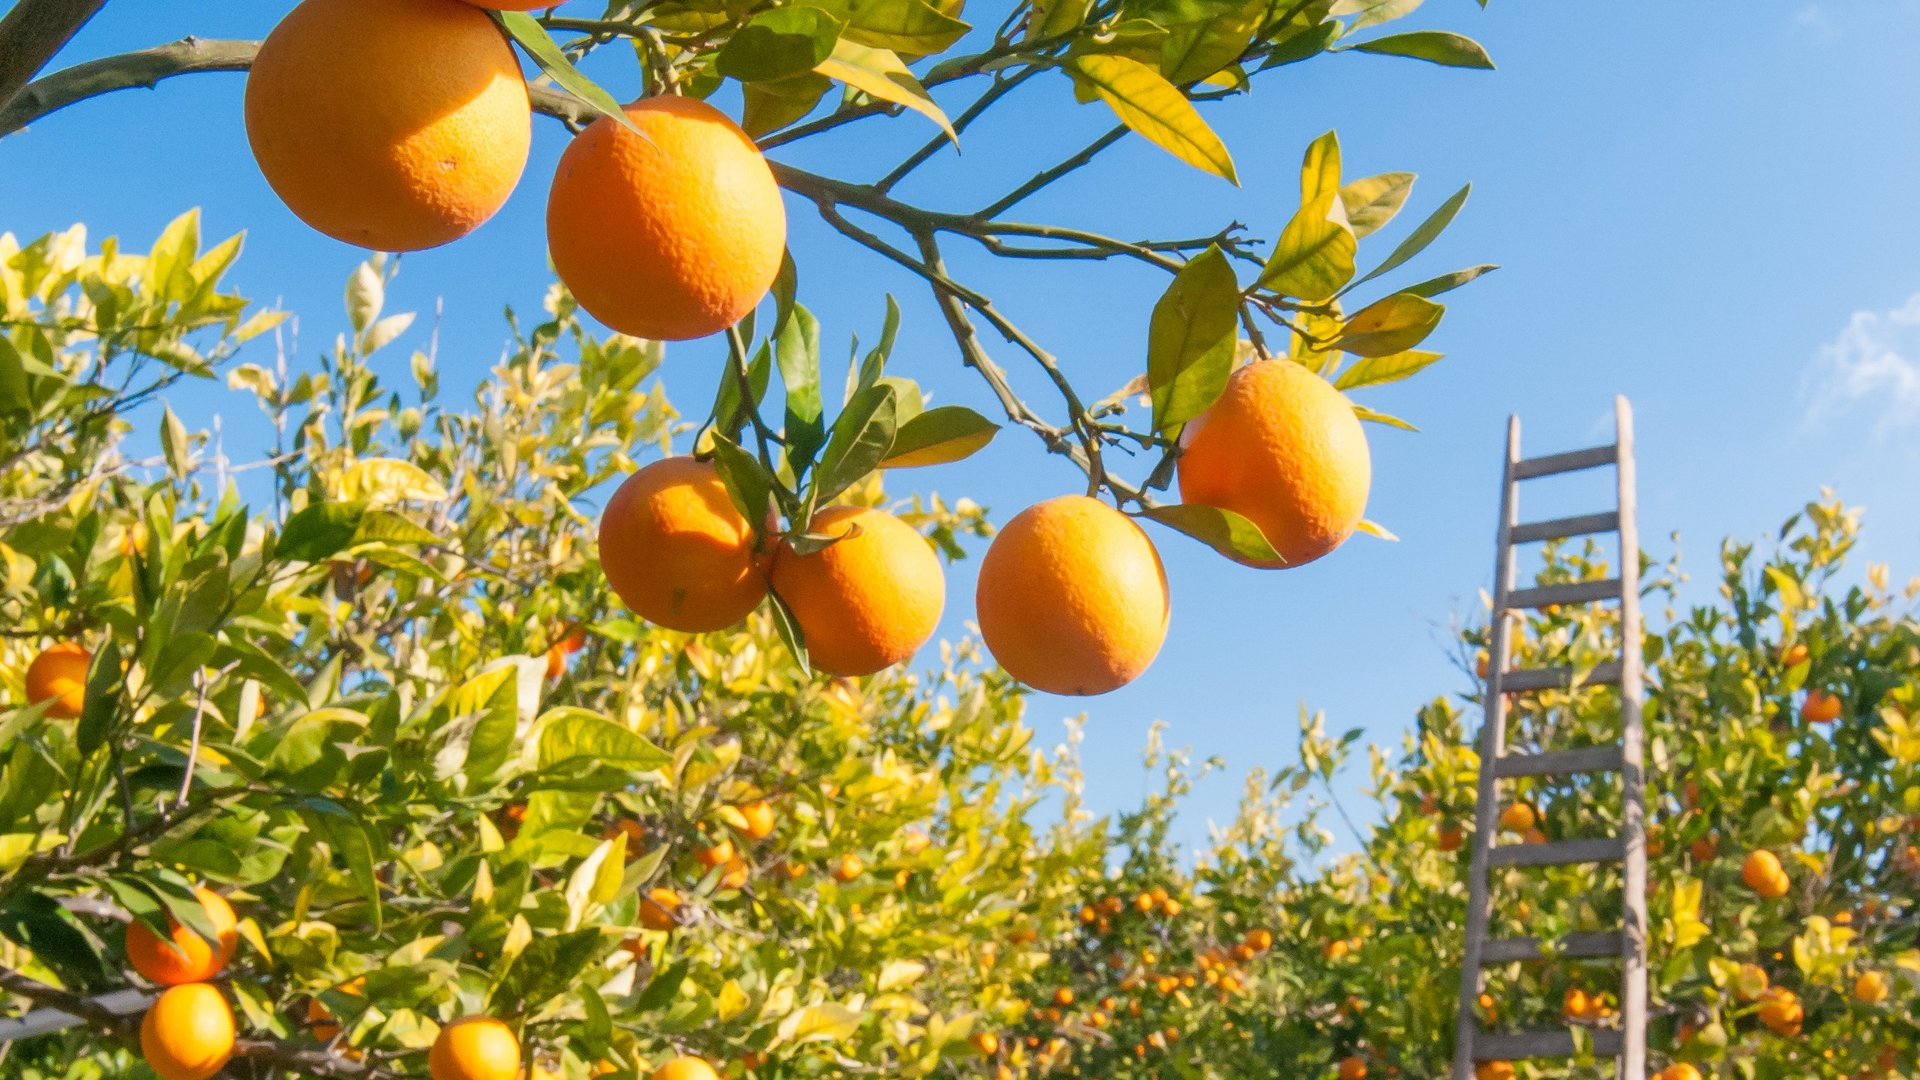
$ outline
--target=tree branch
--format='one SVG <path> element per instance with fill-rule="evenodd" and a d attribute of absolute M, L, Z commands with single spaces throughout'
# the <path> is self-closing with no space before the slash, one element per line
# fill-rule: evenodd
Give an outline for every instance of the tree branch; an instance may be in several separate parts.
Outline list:
<path fill-rule="evenodd" d="M 177 75 L 213 71 L 245 71 L 258 48 L 258 42 L 188 38 L 155 48 L 85 61 L 29 83 L 0 110 L 0 138 L 13 133 L 33 121 L 62 108 L 105 93 L 134 88 L 151 88 L 160 81 Z"/>
<path fill-rule="evenodd" d="M 104 5 L 107 0 L 19 0 L 0 22 L 0 107 L 4 107 Z"/>

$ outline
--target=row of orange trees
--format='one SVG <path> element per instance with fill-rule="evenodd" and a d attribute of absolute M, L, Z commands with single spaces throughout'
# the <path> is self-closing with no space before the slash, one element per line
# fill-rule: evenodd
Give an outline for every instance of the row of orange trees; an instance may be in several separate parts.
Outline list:
<path fill-rule="evenodd" d="M 2 248 L 0 285 L 44 314 L 6 335 L 30 381 L 0 416 L 18 453 L 0 479 L 5 747 L 0 792 L 0 980 L 18 1009 L 68 1007 L 89 1023 L 7 1047 L 7 1070 L 28 1079 L 143 1074 L 136 1031 L 99 1002 L 136 979 L 150 934 L 233 943 L 226 964 L 195 972 L 234 1005 L 233 1075 L 417 1075 L 445 1025 L 461 1016 L 497 1016 L 540 1076 L 636 1075 L 688 1055 L 737 1075 L 952 1074 L 1011 1076 L 1438 1075 L 1447 1061 L 1473 778 L 1472 701 L 1434 700 L 1396 755 L 1376 749 L 1370 766 L 1379 822 L 1352 847 L 1329 832 L 1323 806 L 1357 736 L 1302 717 L 1298 765 L 1250 777 L 1243 807 L 1196 859 L 1176 843 L 1172 817 L 1201 765 L 1154 746 L 1148 763 L 1165 781 L 1138 811 L 1099 821 L 1084 813 L 1073 747 L 1039 748 L 1012 684 L 967 641 L 947 645 L 934 665 L 850 682 L 805 675 L 764 611 L 734 629 L 687 636 L 634 621 L 609 595 L 574 497 L 633 467 L 576 437 L 590 417 L 613 447 L 667 446 L 688 433 L 650 376 L 657 348 L 584 331 L 563 292 L 515 340 L 469 410 L 439 400 L 435 356 L 415 354 L 398 384 L 382 373 L 384 273 L 371 263 L 350 286 L 352 327 L 313 374 L 232 366 L 235 401 L 258 400 L 281 441 L 267 468 L 244 473 L 166 410 L 135 440 L 76 375 L 153 354 L 211 367 L 274 321 L 218 287 L 232 247 L 202 252 L 187 218 L 149 254 L 92 254 L 78 231 Z M 1913 913 L 1920 800 L 1920 627 L 1882 568 L 1842 575 L 1857 517 L 1828 501 L 1809 506 L 1766 552 L 1728 544 L 1719 593 L 1682 610 L 1672 575 L 1653 585 L 1651 637 L 1657 1059 L 1719 1076 L 1897 1075 L 1915 1068 Z M 1483 1005 L 1490 1025 L 1609 1024 L 1607 967 L 1552 963 L 1496 972 Z M 1496 890 L 1504 930 L 1546 934 L 1603 927 L 1618 914 L 1607 879 L 1569 870 L 1515 873 Z M 1521 747 L 1610 739 L 1610 689 L 1529 697 L 1510 736 Z M 1519 662 L 1588 664 L 1615 648 L 1605 611 L 1565 610 L 1524 623 Z M 1618 791 L 1584 782 L 1521 789 L 1546 836 L 1602 835 L 1614 826 Z M 985 530 L 980 508 L 927 494 L 902 500 L 866 483 L 850 499 L 888 507 L 951 553 Z M 1603 575 L 1600 554 L 1552 550 L 1542 581 Z M 230 938 L 201 914 L 195 887 L 218 891 L 236 914 Z M 65 671 L 31 664 L 61 642 L 86 648 L 92 663 Z M 1785 888 L 1742 868 L 1761 850 L 1777 858 Z M 1464 671 L 1480 639 L 1472 627 L 1460 637 Z"/>

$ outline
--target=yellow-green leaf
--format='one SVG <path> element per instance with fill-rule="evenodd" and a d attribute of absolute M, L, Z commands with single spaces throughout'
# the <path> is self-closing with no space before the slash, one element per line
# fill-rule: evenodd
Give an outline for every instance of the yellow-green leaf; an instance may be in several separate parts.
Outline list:
<path fill-rule="evenodd" d="M 1445 311 L 1444 306 L 1428 299 L 1406 293 L 1395 293 L 1370 304 L 1350 317 L 1336 345 L 1341 350 L 1367 357 L 1382 357 L 1405 351 L 1422 342 L 1437 326 Z"/>
<path fill-rule="evenodd" d="M 1442 358 L 1440 353 L 1410 350 L 1384 356 L 1363 358 L 1341 373 L 1334 385 L 1342 390 L 1395 382 L 1414 374 Z"/>
<path fill-rule="evenodd" d="M 1304 155 L 1301 171 L 1301 200 L 1303 205 L 1315 203 L 1323 197 L 1340 191 L 1341 155 L 1337 134 L 1330 130 L 1310 143 Z"/>
<path fill-rule="evenodd" d="M 342 476 L 336 498 L 348 502 L 365 502 L 374 507 L 407 500 L 438 501 L 448 498 L 448 493 L 442 483 L 415 464 L 399 459 L 373 458 L 355 462 Z"/>
<path fill-rule="evenodd" d="M 1414 185 L 1416 174 L 1408 172 L 1389 172 L 1353 181 L 1340 188 L 1339 197 L 1345 210 L 1349 226 L 1357 237 L 1365 237 L 1391 221 L 1402 208 Z"/>
<path fill-rule="evenodd" d="M 817 73 L 840 81 L 870 96 L 910 108 L 938 124 L 951 140 L 957 144 L 957 135 L 948 118 L 898 56 L 889 50 L 873 48 L 842 39 L 835 44 L 831 55 L 814 68 Z"/>
<path fill-rule="evenodd" d="M 791 1045 L 814 1041 L 837 1041 L 851 1036 L 858 1026 L 863 1014 L 858 1010 L 836 1003 L 821 1003 L 807 1006 L 791 1014 L 780 1024 L 777 1034 L 777 1042 Z"/>
<path fill-rule="evenodd" d="M 1259 284 L 1277 293 L 1307 301 L 1319 301 L 1333 297 L 1354 275 L 1357 244 L 1354 234 L 1346 224 L 1331 217 L 1335 198 L 1332 192 L 1314 202 L 1303 204 L 1282 232 L 1260 276 Z"/>
<path fill-rule="evenodd" d="M 1188 164 L 1238 184 L 1237 174 L 1229 151 L 1182 92 L 1153 68 L 1126 57 L 1107 54 L 1082 54 L 1067 61 L 1068 72 L 1082 85 L 1090 88 L 1133 130 Z"/>

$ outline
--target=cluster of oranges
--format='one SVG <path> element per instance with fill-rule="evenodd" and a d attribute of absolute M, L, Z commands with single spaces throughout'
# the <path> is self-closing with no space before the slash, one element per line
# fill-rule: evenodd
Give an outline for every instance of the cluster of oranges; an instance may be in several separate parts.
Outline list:
<path fill-rule="evenodd" d="M 609 500 L 599 526 L 600 561 L 609 585 L 636 615 L 670 629 L 693 633 L 725 629 L 755 610 L 771 590 L 794 616 L 815 669 L 844 678 L 871 674 L 906 659 L 932 636 L 946 600 L 942 573 L 929 545 L 912 527 L 884 510 L 846 506 L 824 508 L 798 530 L 808 541 L 770 540 L 778 522 L 754 522 L 734 504 L 715 465 L 692 457 L 673 457 L 646 466 L 627 479 Z M 1046 500 L 1017 513 L 996 535 L 981 564 L 975 599 L 980 632 L 993 657 L 1018 680 L 1044 692 L 1089 696 L 1117 689 L 1140 675 L 1158 654 L 1169 622 L 1170 600 L 1163 564 L 1151 540 L 1131 517 L 1092 497 L 1073 495 Z M 1239 513 L 1257 525 L 1280 557 L 1261 566 L 1300 566 L 1343 544 L 1361 520 L 1371 475 L 1366 441 L 1349 403 L 1323 379 L 1290 361 L 1257 361 L 1234 372 L 1216 405 L 1186 427 L 1178 474 L 1183 500 Z"/>
<path fill-rule="evenodd" d="M 147 980 L 165 988 L 147 1011 L 141 1026 L 140 1041 L 145 1060 L 161 1080 L 206 1080 L 221 1071 L 233 1054 L 236 1038 L 235 1016 L 221 991 L 210 982 L 226 967 L 237 946 L 237 920 L 234 910 L 223 897 L 203 887 L 194 892 L 214 936 L 212 940 L 168 917 L 169 935 L 164 940 L 143 921 L 130 922 L 125 937 L 125 950 L 132 967 Z"/>
<path fill-rule="evenodd" d="M 304 0 L 268 35 L 253 63 L 245 94 L 245 125 L 256 160 L 272 188 L 299 218 L 330 237 L 375 250 L 411 251 L 449 243 L 478 227 L 503 205 L 524 172 L 531 141 L 531 105 L 520 63 L 509 41 L 482 9 L 531 10 L 518 0 Z M 654 340 L 681 340 L 709 335 L 736 323 L 764 297 L 777 274 L 785 247 L 785 213 L 772 171 L 748 136 L 718 109 L 694 99 L 660 95 L 625 107 L 627 125 L 602 116 L 574 138 L 560 159 L 547 201 L 547 240 L 555 269 L 586 310 L 616 330 Z"/>
<path fill-rule="evenodd" d="M 1791 887 L 1791 880 L 1778 857 L 1771 850 L 1757 849 L 1748 854 L 1742 863 L 1741 876 L 1746 885 L 1762 898 L 1778 898 L 1785 895 Z"/>

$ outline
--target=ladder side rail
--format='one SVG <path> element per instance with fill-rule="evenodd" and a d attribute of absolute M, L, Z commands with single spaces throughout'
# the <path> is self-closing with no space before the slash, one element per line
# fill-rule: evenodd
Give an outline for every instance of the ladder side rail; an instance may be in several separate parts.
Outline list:
<path fill-rule="evenodd" d="M 1509 659 L 1507 597 L 1514 585 L 1515 560 L 1511 534 L 1518 522 L 1518 495 L 1515 465 L 1520 459 L 1520 425 L 1518 415 L 1509 416 L 1506 451 L 1502 471 L 1501 507 L 1496 539 L 1493 609 L 1490 627 L 1488 681 L 1482 689 L 1485 705 L 1485 717 L 1481 740 L 1473 842 L 1469 874 L 1469 899 L 1456 1028 L 1453 1080 L 1474 1080 L 1474 1040 L 1478 1025 L 1475 1012 L 1481 984 L 1481 955 L 1489 918 L 1489 859 L 1498 813 L 1498 791 L 1494 765 L 1504 753 L 1504 729 L 1508 699 L 1500 684 Z"/>
<path fill-rule="evenodd" d="M 1647 860 L 1644 798 L 1643 661 L 1639 599 L 1640 554 L 1637 535 L 1636 478 L 1631 405 L 1624 396 L 1615 398 L 1621 599 L 1620 604 L 1623 821 L 1626 852 L 1624 871 L 1623 986 L 1621 998 L 1622 1042 L 1619 1076 L 1631 1080 L 1646 1076 L 1646 1039 L 1648 980 Z"/>

